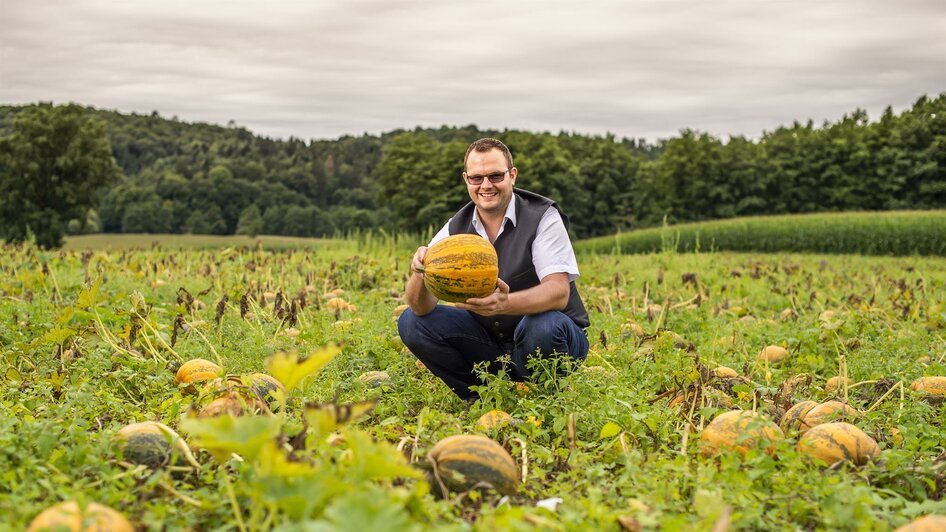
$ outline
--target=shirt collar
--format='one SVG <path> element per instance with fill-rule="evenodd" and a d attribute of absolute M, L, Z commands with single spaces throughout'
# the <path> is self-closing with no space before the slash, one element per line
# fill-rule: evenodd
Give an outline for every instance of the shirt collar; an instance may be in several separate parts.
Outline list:
<path fill-rule="evenodd" d="M 501 231 L 505 224 L 505 220 L 509 220 L 514 228 L 517 223 L 516 198 L 514 193 L 507 207 L 504 218 L 504 222 L 500 229 Z M 474 228 L 478 229 L 483 227 L 480 217 L 476 208 L 474 208 L 473 220 L 472 221 Z"/>

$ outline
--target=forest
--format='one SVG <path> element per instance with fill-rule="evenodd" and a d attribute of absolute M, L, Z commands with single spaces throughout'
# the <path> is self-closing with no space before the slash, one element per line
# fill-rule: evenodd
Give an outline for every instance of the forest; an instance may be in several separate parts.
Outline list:
<path fill-rule="evenodd" d="M 74 219 L 68 225 L 69 233 L 167 233 L 328 236 L 366 230 L 421 232 L 438 227 L 468 199 L 461 177 L 464 150 L 471 141 L 484 136 L 498 137 L 511 148 L 519 174 L 518 186 L 556 199 L 570 219 L 573 237 L 585 238 L 658 225 L 755 215 L 946 208 L 946 92 L 934 97 L 920 96 L 911 107 L 897 114 L 889 107 L 873 121 L 860 109 L 829 123 L 797 122 L 760 133 L 757 138 L 738 136 L 723 138 L 689 128 L 659 142 L 578 133 L 479 130 L 475 125 L 393 131 L 327 140 L 276 139 L 259 136 L 232 123 L 225 126 L 186 122 L 154 112 L 148 115 L 82 108 L 103 127 L 121 175 L 109 185 L 84 220 Z M 33 106 L 0 106 L 0 139 L 10 132 L 16 115 Z"/>

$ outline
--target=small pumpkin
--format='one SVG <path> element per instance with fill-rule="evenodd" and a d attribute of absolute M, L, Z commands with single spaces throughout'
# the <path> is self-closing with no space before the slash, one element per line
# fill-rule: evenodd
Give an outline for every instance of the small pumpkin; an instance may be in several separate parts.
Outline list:
<path fill-rule="evenodd" d="M 453 491 L 465 491 L 480 483 L 487 483 L 502 494 L 512 494 L 518 486 L 518 478 L 516 465 L 509 453 L 495 441 L 487 437 L 479 435 L 457 435 L 441 439 L 431 450 L 427 456 L 434 462 L 440 478 L 447 488 Z"/>
<path fill-rule="evenodd" d="M 368 387 L 375 388 L 383 386 L 391 386 L 391 380 L 389 374 L 384 371 L 370 371 L 363 373 L 357 378 Z"/>
<path fill-rule="evenodd" d="M 712 370 L 713 375 L 718 378 L 738 378 L 739 374 L 735 370 L 728 367 L 723 366 L 719 366 Z"/>
<path fill-rule="evenodd" d="M 827 380 L 824 388 L 827 393 L 831 393 L 836 391 L 840 389 L 845 386 L 849 386 L 854 383 L 850 378 L 837 376 L 835 376 Z"/>
<path fill-rule="evenodd" d="M 512 424 L 514 420 L 511 415 L 503 410 L 495 409 L 483 414 L 478 420 L 476 424 L 476 428 L 482 430 L 491 430 L 503 426 Z"/>
<path fill-rule="evenodd" d="M 198 412 L 198 418 L 204 418 L 222 416 L 241 416 L 247 414 L 253 414 L 261 412 L 268 412 L 267 405 L 255 397 L 246 397 L 234 392 L 215 399 L 208 404 Z"/>
<path fill-rule="evenodd" d="M 760 441 L 765 440 L 773 443 L 766 448 L 766 453 L 773 454 L 775 449 L 774 442 L 783 437 L 783 432 L 777 425 L 756 412 L 737 410 L 733 410 L 721 414 L 714 418 L 710 424 L 705 427 L 700 436 L 701 453 L 705 456 L 712 456 L 724 450 L 734 450 L 743 456 Z"/>
<path fill-rule="evenodd" d="M 767 361 L 770 363 L 778 363 L 788 358 L 790 354 L 788 350 L 783 347 L 775 345 L 770 345 L 763 348 L 758 355 L 759 361 Z"/>
<path fill-rule="evenodd" d="M 84 508 L 80 508 L 76 501 L 70 500 L 55 505 L 38 514 L 31 522 L 27 530 L 33 532 L 52 530 L 67 530 L 71 532 L 91 531 L 128 532 L 133 532 L 134 528 L 123 514 L 107 506 L 92 502 L 88 503 Z"/>
<path fill-rule="evenodd" d="M 861 465 L 880 455 L 880 450 L 876 441 L 856 426 L 843 422 L 822 423 L 805 432 L 798 442 L 798 450 L 804 454 L 809 456 L 830 466 L 840 461 L 847 460 L 857 465 Z"/>
<path fill-rule="evenodd" d="M 175 452 L 181 458 L 197 468 L 201 467 L 194 458 L 189 448 L 181 437 L 171 428 L 161 423 L 153 421 L 147 421 L 126 425 L 115 434 L 113 439 L 115 446 L 120 452 L 123 459 L 131 463 L 145 465 L 154 469 L 160 468 L 170 463 Z"/>
<path fill-rule="evenodd" d="M 439 299 L 454 303 L 463 302 L 470 298 L 485 297 L 494 291 L 497 285 L 498 273 L 498 259 L 495 249 L 486 239 L 474 234 L 457 234 L 442 239 L 427 249 L 422 268 L 417 270 L 424 275 L 424 283 L 428 290 Z"/>
<path fill-rule="evenodd" d="M 177 370 L 174 383 L 187 393 L 196 393 L 196 384 L 205 381 L 216 379 L 223 373 L 223 369 L 218 365 L 207 360 L 198 358 L 187 361 Z"/>

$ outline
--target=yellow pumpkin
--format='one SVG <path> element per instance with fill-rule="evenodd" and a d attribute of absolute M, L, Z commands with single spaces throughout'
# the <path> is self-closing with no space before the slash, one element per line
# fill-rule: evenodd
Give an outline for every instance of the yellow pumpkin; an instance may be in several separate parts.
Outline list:
<path fill-rule="evenodd" d="M 780 421 L 780 426 L 783 431 L 787 433 L 791 430 L 799 428 L 800 425 L 806 414 L 812 409 L 818 405 L 818 403 L 814 401 L 803 401 L 796 404 L 787 411 L 783 415 Z"/>
<path fill-rule="evenodd" d="M 911 522 L 896 529 L 895 532 L 941 532 L 946 530 L 946 516 L 936 515 L 928 515 L 919 518 Z"/>
<path fill-rule="evenodd" d="M 827 380 L 824 388 L 827 393 L 831 393 L 836 391 L 840 389 L 844 386 L 849 386 L 854 383 L 851 379 L 844 377 L 836 376 Z"/>
<path fill-rule="evenodd" d="M 728 367 L 720 366 L 712 370 L 714 376 L 718 378 L 736 378 L 740 375 L 736 371 Z"/>
<path fill-rule="evenodd" d="M 725 450 L 734 450 L 743 456 L 760 441 L 764 439 L 773 443 L 766 448 L 766 453 L 773 454 L 775 449 L 774 442 L 783 437 L 783 432 L 777 425 L 755 412 L 749 411 L 733 410 L 719 415 L 708 425 L 704 429 L 700 436 L 701 453 L 705 456 L 711 456 Z"/>
<path fill-rule="evenodd" d="M 437 472 L 446 487 L 454 491 L 465 491 L 480 483 L 486 483 L 501 493 L 512 494 L 518 486 L 518 477 L 516 465 L 509 453 L 495 441 L 487 437 L 478 435 L 457 435 L 442 439 L 433 447 L 428 456 L 436 463 Z"/>
<path fill-rule="evenodd" d="M 857 465 L 861 465 L 872 459 L 877 458 L 880 454 L 880 450 L 875 440 L 854 425 L 842 422 L 820 424 L 805 432 L 798 442 L 798 451 L 830 466 L 840 461 L 848 460 Z"/>
<path fill-rule="evenodd" d="M 813 427 L 829 421 L 852 419 L 860 416 L 860 412 L 848 405 L 839 401 L 826 401 L 810 409 L 802 418 L 799 425 L 800 429 L 803 433 Z"/>
<path fill-rule="evenodd" d="M 777 363 L 782 361 L 789 357 L 789 351 L 781 346 L 773 345 L 763 347 L 758 356 L 760 361 L 767 361 L 770 363 Z"/>
<path fill-rule="evenodd" d="M 928 376 L 915 380 L 911 385 L 911 389 L 915 391 L 921 391 L 931 396 L 942 396 L 946 395 L 946 376 Z"/>
<path fill-rule="evenodd" d="M 483 414 L 478 420 L 476 424 L 476 427 L 481 430 L 490 430 L 502 426 L 512 424 L 513 420 L 512 416 L 505 411 L 496 409 Z"/>
<path fill-rule="evenodd" d="M 450 302 L 463 302 L 470 298 L 486 297 L 496 289 L 498 276 L 498 258 L 494 248 L 488 241 L 478 235 L 466 234 L 456 234 L 439 241 L 427 249 L 422 269 L 417 270 L 424 274 L 424 283 L 428 290 L 439 299 Z"/>
<path fill-rule="evenodd" d="M 81 509 L 76 501 L 66 501 L 53 506 L 43 511 L 33 519 L 28 528 L 28 532 L 34 532 L 50 530 L 67 530 L 71 532 L 133 532 L 135 527 L 119 512 L 107 506 L 92 502 Z"/>

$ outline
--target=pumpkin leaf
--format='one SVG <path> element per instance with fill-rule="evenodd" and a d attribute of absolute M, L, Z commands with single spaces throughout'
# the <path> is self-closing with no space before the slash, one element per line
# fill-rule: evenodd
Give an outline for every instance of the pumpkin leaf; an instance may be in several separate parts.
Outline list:
<path fill-rule="evenodd" d="M 286 455 L 278 446 L 275 440 L 268 440 L 262 445 L 258 458 L 258 471 L 263 475 L 290 478 L 303 477 L 316 474 L 316 469 L 307 463 L 303 462 L 293 462 L 288 459 Z"/>
<path fill-rule="evenodd" d="M 602 428 L 599 435 L 599 439 L 606 439 L 611 438 L 617 435 L 622 431 L 621 427 L 617 424 L 613 422 L 607 422 Z"/>
<path fill-rule="evenodd" d="M 351 452 L 345 462 L 346 470 L 346 476 L 350 482 L 354 480 L 358 481 L 403 478 L 419 478 L 420 472 L 406 463 L 404 455 L 399 452 L 392 446 L 374 442 L 369 434 L 358 430 L 343 430 L 342 434 Z"/>
<path fill-rule="evenodd" d="M 341 344 L 330 344 L 312 353 L 303 360 L 299 360 L 298 354 L 294 351 L 284 351 L 275 353 L 267 359 L 266 366 L 268 373 L 278 380 L 290 391 L 296 387 L 303 379 L 318 372 L 328 364 L 341 350 Z"/>
<path fill-rule="evenodd" d="M 336 430 L 338 426 L 345 424 L 364 415 L 375 406 L 376 401 L 371 400 L 348 404 L 338 404 L 334 402 L 326 403 L 310 403 L 305 405 L 305 417 L 308 424 L 319 437 L 326 435 Z"/>
<path fill-rule="evenodd" d="M 280 432 L 281 421 L 277 418 L 266 416 L 247 416 L 243 417 L 220 416 L 207 419 L 186 419 L 181 422 L 181 429 L 190 435 L 194 444 L 207 450 L 220 462 L 224 462 L 230 458 L 231 454 L 236 453 L 248 461 L 253 461 L 268 442 L 274 440 Z"/>

